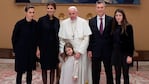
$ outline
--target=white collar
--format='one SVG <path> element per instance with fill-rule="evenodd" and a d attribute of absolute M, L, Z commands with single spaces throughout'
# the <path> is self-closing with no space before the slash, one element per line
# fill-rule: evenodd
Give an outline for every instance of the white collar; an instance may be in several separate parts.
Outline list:
<path fill-rule="evenodd" d="M 97 17 L 97 19 L 101 19 L 99 18 L 105 19 L 105 13 L 101 18 L 98 14 Z"/>

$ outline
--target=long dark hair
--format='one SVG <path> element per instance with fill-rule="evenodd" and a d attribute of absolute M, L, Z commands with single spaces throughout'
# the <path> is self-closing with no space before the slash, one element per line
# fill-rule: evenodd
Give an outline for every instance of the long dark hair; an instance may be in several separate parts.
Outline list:
<path fill-rule="evenodd" d="M 129 22 L 127 20 L 125 13 L 122 9 L 116 9 L 114 13 L 114 17 L 112 27 L 113 32 L 118 24 L 117 20 L 116 22 L 116 17 L 115 17 L 117 12 L 121 13 L 123 18 L 122 17 L 121 27 L 122 29 L 121 34 L 125 33 L 126 34 L 127 34 L 126 29 L 129 24 Z"/>

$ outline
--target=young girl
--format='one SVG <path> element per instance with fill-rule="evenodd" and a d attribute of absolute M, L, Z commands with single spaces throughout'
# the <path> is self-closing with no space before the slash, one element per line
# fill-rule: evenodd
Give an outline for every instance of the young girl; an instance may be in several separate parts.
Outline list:
<path fill-rule="evenodd" d="M 64 63 L 62 65 L 61 73 L 60 80 L 60 84 L 77 84 L 78 74 L 78 69 L 79 71 L 78 66 L 79 68 L 78 64 L 78 60 L 75 59 L 74 56 L 75 53 L 74 52 L 72 44 L 68 42 L 68 43 L 65 44 L 64 48 L 64 52 L 62 56 L 62 57 L 64 61 Z"/>
<path fill-rule="evenodd" d="M 114 65 L 116 73 L 116 84 L 121 84 L 120 81 L 121 75 L 121 71 L 123 71 L 124 84 L 129 84 L 129 64 L 132 63 L 132 59 L 134 48 L 133 34 L 133 30 L 132 25 L 128 23 L 126 16 L 123 10 L 121 9 L 117 9 L 114 14 L 113 29 L 113 33 L 112 31 L 113 37 L 113 49 L 112 62 Z M 122 69 L 124 70 L 121 70 Z"/>

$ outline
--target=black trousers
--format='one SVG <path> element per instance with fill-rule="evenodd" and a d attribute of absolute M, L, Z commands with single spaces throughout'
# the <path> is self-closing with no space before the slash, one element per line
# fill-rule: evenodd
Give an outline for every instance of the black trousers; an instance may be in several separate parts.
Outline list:
<path fill-rule="evenodd" d="M 121 76 L 121 71 L 123 71 L 124 83 L 125 84 L 129 84 L 129 64 L 126 63 L 126 59 L 127 57 L 126 56 L 121 59 L 121 63 L 120 63 L 116 65 L 115 65 L 116 79 L 116 84 L 121 84 L 121 80 L 120 82 Z"/>
<path fill-rule="evenodd" d="M 100 79 L 101 65 L 102 60 L 103 62 L 105 70 L 106 76 L 107 82 L 106 80 L 107 84 L 113 84 L 113 79 L 112 70 L 111 59 L 105 59 L 101 60 L 101 59 L 94 57 L 92 57 L 92 74 L 93 84 L 99 84 L 100 82 L 99 83 Z"/>
<path fill-rule="evenodd" d="M 27 71 L 26 75 L 27 73 L 26 78 L 26 82 L 27 84 L 31 84 L 32 80 L 32 71 Z M 16 83 L 17 84 L 22 84 L 22 76 L 24 72 L 17 72 Z"/>

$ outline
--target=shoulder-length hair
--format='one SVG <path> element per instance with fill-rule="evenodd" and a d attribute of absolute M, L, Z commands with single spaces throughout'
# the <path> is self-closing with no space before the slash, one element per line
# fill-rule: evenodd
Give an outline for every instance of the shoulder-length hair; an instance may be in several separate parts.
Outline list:
<path fill-rule="evenodd" d="M 64 49 L 64 51 L 61 55 L 62 58 L 65 62 L 68 57 L 68 55 L 66 53 L 66 48 L 71 48 L 73 52 L 72 54 L 74 55 L 75 53 L 73 47 L 73 45 L 69 42 L 68 42 L 66 43 L 65 43 L 63 51 Z"/>

